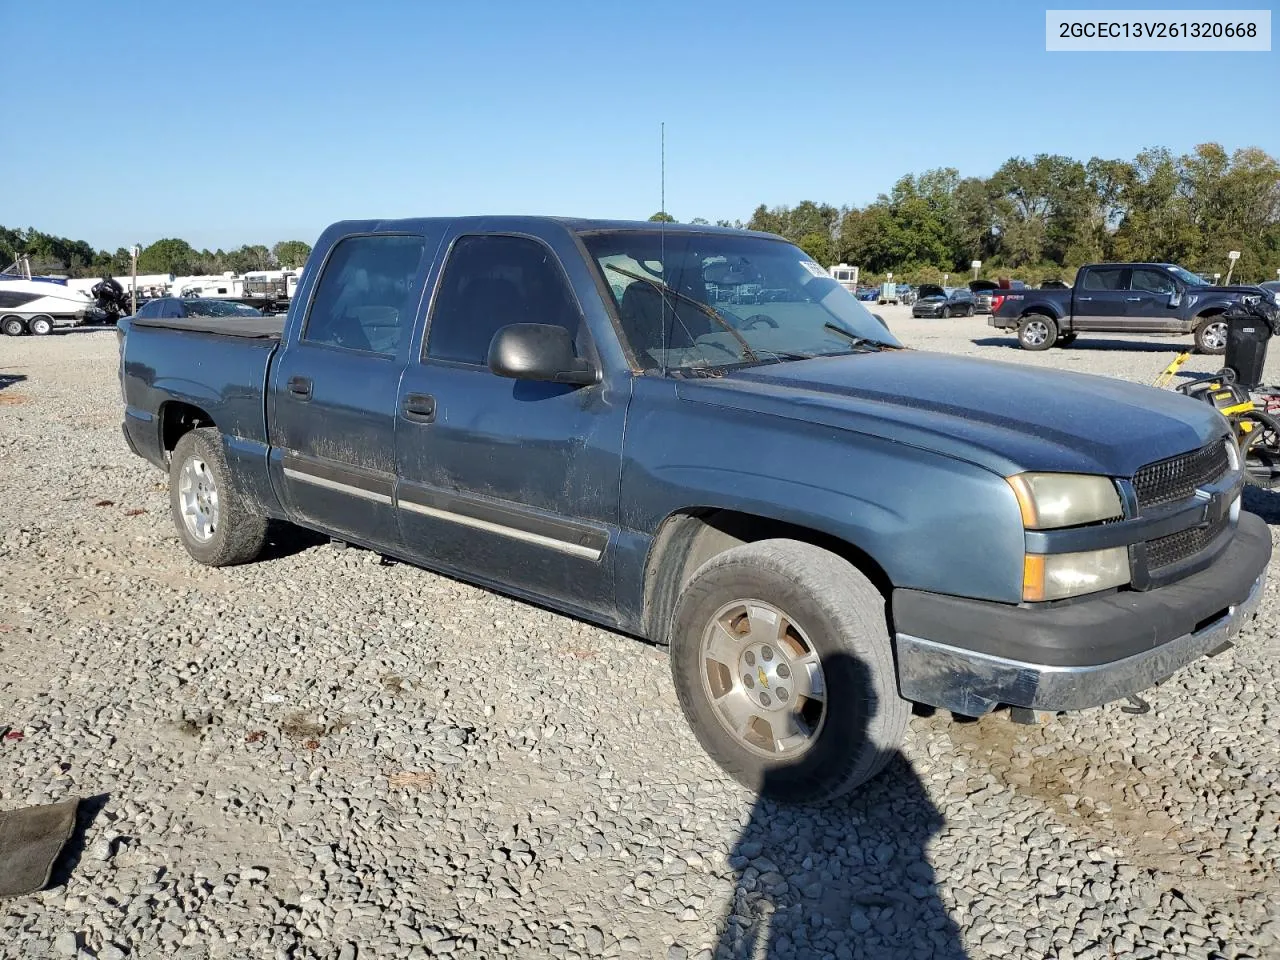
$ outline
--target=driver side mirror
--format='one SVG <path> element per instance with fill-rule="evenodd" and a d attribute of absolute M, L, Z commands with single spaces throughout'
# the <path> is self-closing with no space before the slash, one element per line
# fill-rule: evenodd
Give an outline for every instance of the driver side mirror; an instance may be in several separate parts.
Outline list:
<path fill-rule="evenodd" d="M 1182 296 L 1179 289 L 1175 288 L 1169 295 L 1168 300 L 1168 306 L 1171 308 L 1177 308 L 1181 303 Z"/>
<path fill-rule="evenodd" d="M 598 373 L 589 362 L 575 355 L 572 338 L 566 329 L 557 325 L 528 323 L 517 323 L 500 328 L 491 341 L 487 359 L 489 370 L 499 376 L 514 379 L 581 385 L 594 384 L 598 379 Z"/>

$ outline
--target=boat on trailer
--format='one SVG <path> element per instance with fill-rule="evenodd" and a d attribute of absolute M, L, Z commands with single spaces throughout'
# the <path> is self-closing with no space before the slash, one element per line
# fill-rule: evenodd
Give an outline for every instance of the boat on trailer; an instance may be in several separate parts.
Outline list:
<path fill-rule="evenodd" d="M 65 279 L 32 275 L 28 258 L 20 256 L 14 263 L 0 272 L 0 331 L 9 336 L 19 336 L 29 333 L 35 335 L 47 335 L 60 326 L 71 326 L 102 319 L 104 314 L 88 293 L 68 286 Z"/>

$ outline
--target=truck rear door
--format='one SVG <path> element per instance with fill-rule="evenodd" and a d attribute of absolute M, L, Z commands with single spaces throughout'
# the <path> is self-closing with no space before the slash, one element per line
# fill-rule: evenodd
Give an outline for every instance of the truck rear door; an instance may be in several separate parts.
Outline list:
<path fill-rule="evenodd" d="M 1102 266 L 1083 269 L 1077 281 L 1072 299 L 1072 325 L 1075 330 L 1122 330 L 1126 328 L 1127 296 L 1127 268 L 1119 266 Z"/>
<path fill-rule="evenodd" d="M 395 413 L 398 388 L 420 303 L 425 274 L 438 237 L 396 234 L 367 234 L 338 239 L 296 309 L 306 312 L 289 324 L 289 337 L 275 364 L 268 407 L 273 473 L 285 502 L 300 521 L 338 536 L 390 550 L 401 542 L 394 506 L 395 466 Z"/>
<path fill-rule="evenodd" d="M 578 355 L 598 361 L 598 353 L 565 267 L 586 271 L 569 237 L 548 228 L 545 237 L 471 232 L 455 238 L 436 287 L 421 354 L 409 360 L 401 385 L 396 433 L 398 475 L 397 500 L 406 549 L 422 562 L 526 594 L 550 598 L 608 617 L 614 616 L 612 545 L 618 537 L 620 451 L 630 384 L 629 375 L 584 386 L 507 379 L 491 372 L 487 364 L 488 345 L 500 327 L 520 322 L 562 325 L 573 335 Z M 553 250 L 552 243 L 563 245 L 563 259 Z"/>

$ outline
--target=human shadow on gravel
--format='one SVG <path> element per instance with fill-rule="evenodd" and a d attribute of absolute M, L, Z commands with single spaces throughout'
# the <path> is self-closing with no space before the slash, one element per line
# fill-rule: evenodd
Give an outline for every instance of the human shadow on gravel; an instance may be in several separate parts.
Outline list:
<path fill-rule="evenodd" d="M 880 775 L 836 801 L 818 805 L 791 805 L 759 797 L 729 859 L 737 877 L 732 900 L 726 904 L 719 929 L 715 960 L 744 960 L 762 956 L 769 957 L 906 958 L 962 960 L 967 957 L 959 931 L 940 898 L 925 846 L 945 823 L 907 759 L 897 752 Z M 865 664 L 853 657 L 828 658 L 824 666 L 827 677 L 837 676 L 842 659 L 867 705 L 864 717 L 872 717 L 878 707 Z M 787 767 L 767 773 L 761 787 L 767 793 L 773 781 L 787 776 Z"/>
<path fill-rule="evenodd" d="M 1252 486 L 1244 486 L 1242 505 L 1244 509 L 1256 514 L 1270 525 L 1280 525 L 1280 489 L 1270 491 Z"/>
<path fill-rule="evenodd" d="M 50 889 L 65 885 L 70 879 L 79 864 L 87 844 L 86 840 L 89 829 L 110 799 L 110 794 L 104 793 L 80 800 L 76 808 L 76 821 L 70 837 L 55 860 L 46 889 Z"/>

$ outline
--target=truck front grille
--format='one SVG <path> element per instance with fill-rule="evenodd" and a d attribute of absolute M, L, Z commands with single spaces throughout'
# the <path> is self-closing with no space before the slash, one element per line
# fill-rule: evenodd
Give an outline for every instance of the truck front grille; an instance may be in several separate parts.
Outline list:
<path fill-rule="evenodd" d="M 1219 439 L 1197 450 L 1153 463 L 1139 469 L 1134 476 L 1133 485 L 1140 509 L 1184 500 L 1192 495 L 1196 488 L 1220 480 L 1230 467 L 1229 458 L 1224 440 Z"/>
<path fill-rule="evenodd" d="M 1163 568 L 1195 555 L 1210 545 L 1215 538 L 1223 531 L 1229 522 L 1229 516 L 1225 514 L 1221 518 L 1207 526 L 1183 530 L 1173 534 L 1147 542 L 1146 546 L 1148 570 L 1153 573 Z"/>

